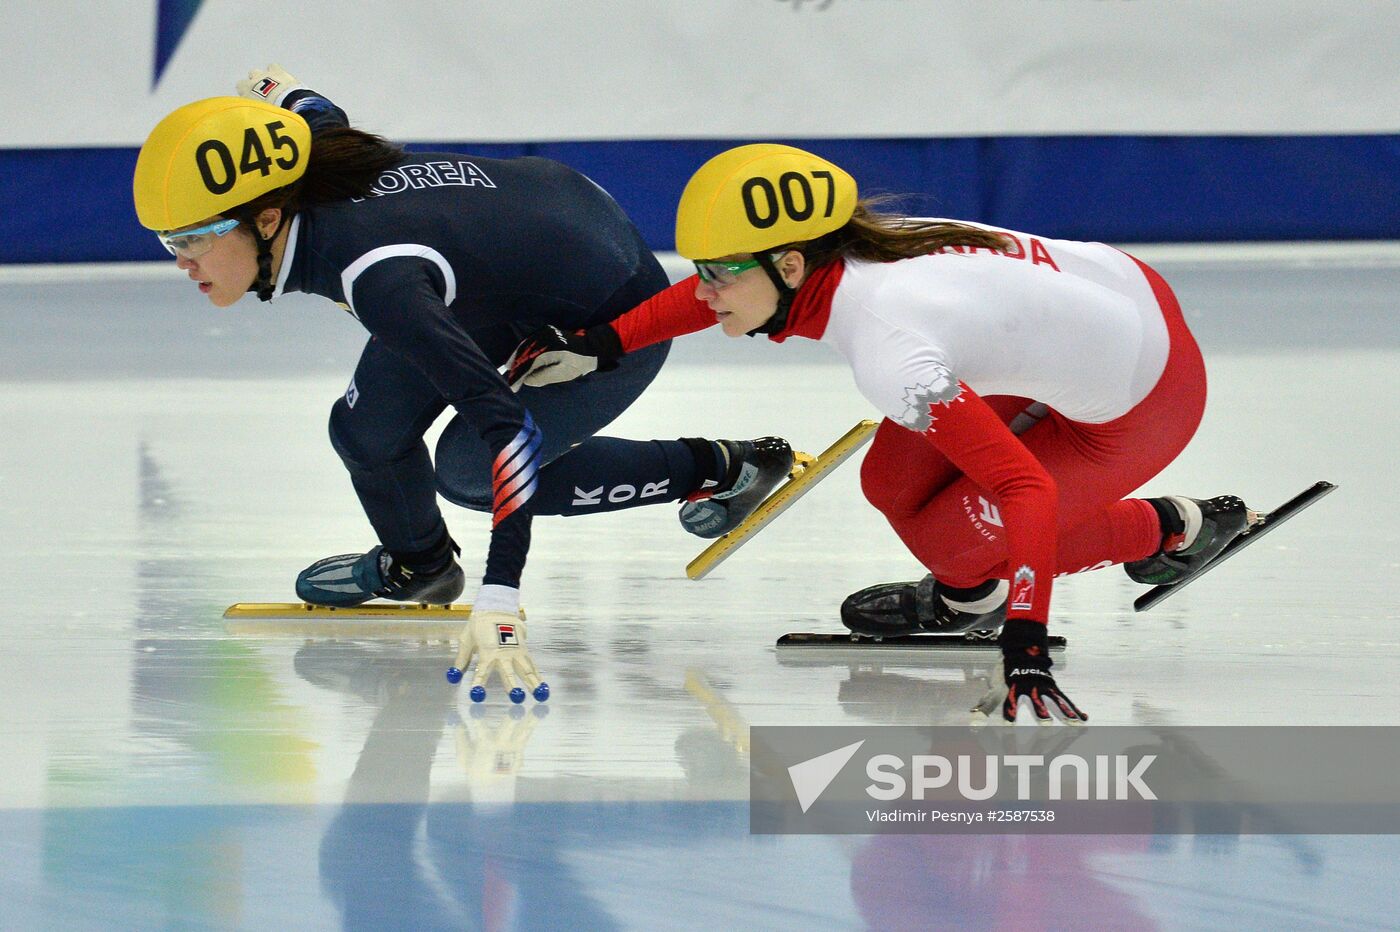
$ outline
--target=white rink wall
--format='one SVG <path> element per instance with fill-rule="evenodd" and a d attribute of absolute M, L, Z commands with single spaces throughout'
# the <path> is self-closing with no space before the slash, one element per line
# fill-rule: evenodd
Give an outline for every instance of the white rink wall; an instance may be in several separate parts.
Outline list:
<path fill-rule="evenodd" d="M 1400 5 L 1376 1 L 1323 5 L 1295 0 L 1238 0 L 1228 3 L 1169 0 L 696 0 L 682 5 L 633 0 L 457 4 L 410 0 L 352 15 L 333 0 L 275 3 L 268 0 L 76 4 L 7 4 L 0 18 L 0 54 L 25 81 L 22 91 L 8 94 L 0 147 L 137 146 L 160 116 L 189 100 L 226 92 L 250 68 L 276 61 L 335 94 L 350 112 L 394 138 L 488 141 L 766 137 L 931 137 L 1067 134 L 1287 134 L 1392 133 L 1399 130 Z M 818 106 L 779 106 L 774 97 L 782 87 Z"/>

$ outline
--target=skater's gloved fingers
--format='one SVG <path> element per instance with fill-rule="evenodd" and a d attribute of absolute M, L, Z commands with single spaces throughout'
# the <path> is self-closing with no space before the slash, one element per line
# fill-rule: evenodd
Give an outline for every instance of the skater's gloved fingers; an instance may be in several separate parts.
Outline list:
<path fill-rule="evenodd" d="M 469 628 L 464 628 L 460 637 L 460 646 L 453 666 L 459 670 L 465 671 L 478 652 L 475 640 L 472 636 Z"/>
<path fill-rule="evenodd" d="M 537 387 L 573 380 L 599 370 L 609 370 L 616 367 L 616 359 L 623 351 L 614 331 L 607 327 L 606 335 L 592 331 L 566 332 L 555 326 L 547 326 L 527 336 L 517 347 L 507 365 L 507 379 L 513 388 L 520 384 Z"/>
<path fill-rule="evenodd" d="M 534 691 L 543 681 L 531 656 L 522 652 L 515 660 L 516 670 L 530 691 Z"/>
<path fill-rule="evenodd" d="M 1076 707 L 1071 700 L 1057 689 L 1049 691 L 1049 697 L 1055 710 L 1064 721 L 1075 724 L 1087 722 L 1088 716 Z"/>
<path fill-rule="evenodd" d="M 508 655 L 497 658 L 494 665 L 507 692 L 520 687 L 516 674 L 516 665 L 519 655 L 513 656 Z"/>
<path fill-rule="evenodd" d="M 1087 721 L 1087 715 L 1081 711 L 1061 693 L 1054 688 L 1033 687 L 1028 691 L 1019 693 L 1015 687 L 1011 687 L 1003 707 L 1003 719 L 1013 723 L 1023 722 L 1044 725 L 1064 724 L 1081 725 Z"/>
<path fill-rule="evenodd" d="M 520 384 L 531 387 L 540 387 L 570 380 L 573 374 L 561 365 L 560 353 L 546 353 L 537 358 L 528 370 L 523 373 Z"/>
<path fill-rule="evenodd" d="M 566 355 L 550 348 L 550 343 L 557 342 L 552 331 L 547 331 L 547 339 L 537 339 L 533 336 L 528 337 L 519 344 L 506 364 L 506 378 L 512 389 L 518 391 L 522 385 L 535 386 L 568 380 L 583 373 L 566 374 L 560 367 Z M 556 371 L 548 376 L 541 377 L 541 372 Z M 557 339 L 563 340 L 561 333 Z"/>
<path fill-rule="evenodd" d="M 1018 712 L 1019 700 L 1020 698 L 1018 688 L 1014 685 L 1009 685 L 1005 696 L 1002 703 L 1002 716 L 1005 721 L 1014 723 Z"/>
<path fill-rule="evenodd" d="M 1037 708 L 1037 699 L 1032 696 L 1031 691 L 1024 691 L 1013 685 L 1009 689 L 1002 708 L 1003 719 L 1009 723 L 1046 723 L 1048 719 L 1048 712 L 1042 704 Z"/>
<path fill-rule="evenodd" d="M 493 671 L 496 669 L 500 659 L 494 657 L 489 660 L 483 660 L 479 662 L 471 682 L 473 688 L 478 686 L 485 687 Z"/>
<path fill-rule="evenodd" d="M 291 91 L 302 87 L 297 79 L 279 65 L 274 63 L 264 68 L 256 68 L 249 71 L 247 78 L 236 82 L 236 92 L 239 96 L 252 99 L 267 100 L 279 105 L 284 97 Z"/>
<path fill-rule="evenodd" d="M 532 690 L 539 685 L 539 674 L 526 656 L 515 656 L 508 667 L 511 673 L 511 686 L 518 686 L 518 681 L 515 677 L 525 681 L 526 689 Z"/>
<path fill-rule="evenodd" d="M 591 371 L 596 367 L 592 364 L 581 366 L 575 364 L 576 357 L 571 358 L 565 355 L 555 353 L 541 358 L 523 378 L 523 384 L 530 387 L 542 387 L 572 381 Z"/>
<path fill-rule="evenodd" d="M 506 378 L 512 391 L 517 392 L 523 387 L 540 387 L 566 381 L 576 377 L 565 370 L 558 361 L 558 354 L 546 354 L 542 356 L 533 356 L 519 363 L 514 356 L 507 364 Z"/>
<path fill-rule="evenodd" d="M 504 376 L 513 391 L 518 391 L 522 385 L 524 377 L 528 375 L 544 348 L 531 335 L 520 342 L 510 356 L 505 364 Z"/>
<path fill-rule="evenodd" d="M 1043 721 L 1049 721 L 1051 717 L 1044 691 L 1039 687 L 1033 687 L 1030 691 L 1029 695 L 1034 713 L 1037 719 Z"/>

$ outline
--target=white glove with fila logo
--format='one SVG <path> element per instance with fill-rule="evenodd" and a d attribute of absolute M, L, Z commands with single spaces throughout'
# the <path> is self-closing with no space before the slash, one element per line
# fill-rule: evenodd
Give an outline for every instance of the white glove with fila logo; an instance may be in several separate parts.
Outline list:
<path fill-rule="evenodd" d="M 270 64 L 264 69 L 255 69 L 249 72 L 246 80 L 239 81 L 236 86 L 238 95 L 246 98 L 265 101 L 279 107 L 284 99 L 292 90 L 304 89 L 304 85 L 277 64 Z"/>
<path fill-rule="evenodd" d="M 526 627 L 518 611 L 518 591 L 504 586 L 482 586 L 473 605 L 471 617 L 463 631 L 459 650 L 454 666 L 447 671 L 447 679 L 454 684 L 460 682 L 465 672 L 475 660 L 476 668 L 471 680 L 470 697 L 475 703 L 484 701 L 487 694 L 486 684 L 495 674 L 499 677 L 513 703 L 524 703 L 527 691 L 520 686 L 521 679 L 537 701 L 545 702 L 550 694 L 548 685 L 543 682 L 526 646 Z"/>

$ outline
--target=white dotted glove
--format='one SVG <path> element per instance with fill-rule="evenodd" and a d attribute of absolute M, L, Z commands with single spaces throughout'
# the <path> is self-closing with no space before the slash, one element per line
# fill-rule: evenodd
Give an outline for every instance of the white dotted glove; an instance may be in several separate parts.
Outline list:
<path fill-rule="evenodd" d="M 306 88 L 298 80 L 277 64 L 270 64 L 264 69 L 255 69 L 249 72 L 247 79 L 239 81 L 236 86 L 238 95 L 249 99 L 262 100 L 280 107 L 283 100 L 291 91 Z"/>
<path fill-rule="evenodd" d="M 483 702 L 487 695 L 486 684 L 494 673 L 508 690 L 511 702 L 523 703 L 527 692 L 519 686 L 522 679 L 537 701 L 547 701 L 550 688 L 542 680 L 526 646 L 526 626 L 516 613 L 494 610 L 473 610 L 471 617 L 464 629 L 458 654 L 454 666 L 447 671 L 447 679 L 454 684 L 460 682 L 464 672 L 475 659 L 476 669 L 471 681 L 470 698 L 475 702 Z"/>

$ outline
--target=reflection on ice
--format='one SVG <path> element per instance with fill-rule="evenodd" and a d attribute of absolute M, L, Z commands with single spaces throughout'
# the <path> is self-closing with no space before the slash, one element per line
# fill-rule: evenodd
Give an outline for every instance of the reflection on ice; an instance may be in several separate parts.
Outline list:
<path fill-rule="evenodd" d="M 643 925 L 817 927 L 1016 925 L 1031 901 L 1048 923 L 1085 926 L 1389 926 L 1397 848 L 1391 838 L 954 836 L 757 838 L 748 835 L 748 724 L 960 724 L 996 673 L 994 655 L 799 662 L 772 649 L 787 631 L 838 630 L 835 607 L 855 588 L 919 573 L 882 519 L 864 503 L 849 463 L 702 582 L 683 578 L 695 547 L 666 508 L 537 523 L 523 590 L 535 657 L 555 692 L 546 710 L 471 704 L 441 677 L 452 645 L 415 638 L 241 636 L 220 615 L 234 601 L 289 601 L 295 572 L 315 557 L 362 548 L 371 538 L 324 428 L 363 341 L 350 318 L 311 301 L 211 315 L 155 284 L 0 286 L 0 433 L 0 524 L 12 573 L 0 627 L 6 778 L 0 786 L 0 892 L 9 924 L 210 925 L 233 927 Z M 1178 270 L 1172 277 L 1204 345 L 1211 374 L 1211 405 L 1192 447 L 1149 490 L 1204 495 L 1236 490 L 1267 505 L 1324 476 L 1342 490 L 1158 609 L 1134 616 L 1135 586 L 1116 570 L 1070 578 L 1057 588 L 1056 627 L 1072 644 L 1059 664 L 1076 700 L 1103 724 L 1400 723 L 1389 689 L 1400 677 L 1400 631 L 1393 589 L 1400 523 L 1388 465 L 1400 460 L 1400 437 L 1376 404 L 1391 396 L 1400 353 L 1395 270 Z M 619 436 L 784 435 L 811 449 L 869 414 L 841 366 L 821 352 L 699 338 L 681 347 L 639 405 L 608 429 Z M 469 566 L 483 559 L 485 518 L 454 508 L 447 515 Z"/>

